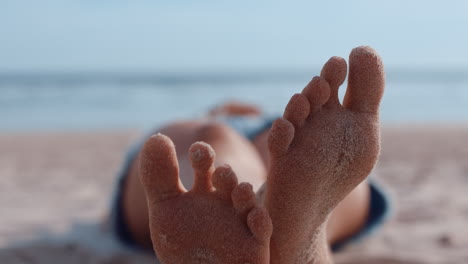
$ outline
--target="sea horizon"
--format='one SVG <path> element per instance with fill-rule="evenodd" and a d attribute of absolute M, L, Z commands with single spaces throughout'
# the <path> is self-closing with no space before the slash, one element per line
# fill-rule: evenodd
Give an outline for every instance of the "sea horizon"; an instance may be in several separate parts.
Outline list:
<path fill-rule="evenodd" d="M 286 103 L 293 94 L 301 91 L 314 75 L 318 75 L 320 68 L 311 66 L 311 69 L 299 69 L 215 70 L 181 71 L 177 72 L 137 71 L 0 71 L 0 131 L 55 130 L 81 130 L 115 128 L 129 128 L 146 129 L 173 119 L 187 119 L 202 115 L 208 108 L 227 100 L 245 101 L 256 104 L 263 108 L 268 115 L 280 115 Z M 389 67 L 386 71 L 386 90 L 382 105 L 381 117 L 384 124 L 397 123 L 455 123 L 468 121 L 468 68 L 461 67 L 445 68 L 428 67 L 420 68 Z M 344 86 L 339 90 L 342 98 L 345 90 Z"/>

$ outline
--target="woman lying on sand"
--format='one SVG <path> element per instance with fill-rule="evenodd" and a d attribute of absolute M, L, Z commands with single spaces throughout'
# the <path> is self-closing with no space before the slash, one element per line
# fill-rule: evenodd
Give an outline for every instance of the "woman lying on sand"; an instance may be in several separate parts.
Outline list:
<path fill-rule="evenodd" d="M 271 263 L 331 263 L 331 249 L 361 235 L 383 219 L 387 205 L 381 192 L 366 180 L 377 160 L 380 148 L 379 106 L 384 90 L 384 69 L 379 55 L 369 47 L 357 47 L 350 53 L 348 85 L 343 104 L 338 100 L 338 88 L 344 82 L 347 72 L 345 59 L 333 57 L 324 65 L 320 77 L 314 77 L 301 93 L 294 94 L 285 109 L 283 117 L 272 121 L 262 116 L 260 110 L 252 106 L 232 103 L 217 108 L 205 119 L 175 122 L 163 127 L 146 141 L 143 147 L 139 146 L 131 153 L 119 183 L 113 216 L 114 226 L 120 239 L 134 246 L 147 249 L 154 249 L 160 261 L 167 264 L 190 263 L 260 264 Z"/>

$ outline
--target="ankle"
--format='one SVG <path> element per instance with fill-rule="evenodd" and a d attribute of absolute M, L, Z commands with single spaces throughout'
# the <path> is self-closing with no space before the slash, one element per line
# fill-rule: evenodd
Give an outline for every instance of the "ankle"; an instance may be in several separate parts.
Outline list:
<path fill-rule="evenodd" d="M 333 263 L 331 255 L 331 251 L 327 239 L 326 230 L 327 220 L 317 229 L 317 233 L 313 236 L 311 246 L 308 252 L 307 260 L 303 263 L 314 264 L 318 263 L 320 264 Z"/>

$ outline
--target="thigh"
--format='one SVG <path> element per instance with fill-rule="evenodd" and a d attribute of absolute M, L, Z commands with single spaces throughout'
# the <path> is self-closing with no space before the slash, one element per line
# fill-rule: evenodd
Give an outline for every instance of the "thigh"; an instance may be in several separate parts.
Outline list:
<path fill-rule="evenodd" d="M 185 122 L 173 124 L 162 129 L 161 132 L 171 138 L 175 144 L 180 168 L 180 177 L 186 188 L 190 188 L 193 183 L 193 174 L 188 155 L 188 149 L 194 142 L 201 141 L 209 143 L 216 153 L 216 158 L 215 165 L 218 166 L 228 164 L 232 167 L 240 182 L 248 182 L 253 185 L 254 191 L 258 190 L 265 180 L 267 172 L 265 165 L 254 145 L 242 135 L 223 123 L 211 121 L 196 121 L 194 122 Z"/>

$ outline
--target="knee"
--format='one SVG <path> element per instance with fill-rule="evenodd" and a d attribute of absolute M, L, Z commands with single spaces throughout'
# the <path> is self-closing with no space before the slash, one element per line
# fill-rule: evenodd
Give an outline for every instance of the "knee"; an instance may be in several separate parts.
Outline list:
<path fill-rule="evenodd" d="M 219 122 L 210 122 L 200 126 L 197 130 L 195 134 L 195 140 L 198 141 L 213 142 L 211 141 L 216 140 L 225 139 L 231 137 L 233 132 L 231 128 Z"/>

